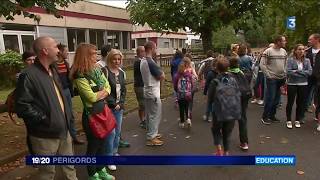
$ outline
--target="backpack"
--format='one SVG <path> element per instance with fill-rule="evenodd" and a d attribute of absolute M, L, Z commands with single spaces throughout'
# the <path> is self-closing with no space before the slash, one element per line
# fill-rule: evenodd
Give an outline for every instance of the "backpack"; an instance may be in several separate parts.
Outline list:
<path fill-rule="evenodd" d="M 192 93 L 193 89 L 192 84 L 192 77 L 190 77 L 180 76 L 177 85 L 177 96 L 179 100 L 185 100 L 190 101 L 192 98 Z"/>
<path fill-rule="evenodd" d="M 206 79 L 208 74 L 211 69 L 212 71 L 212 61 L 214 60 L 209 60 L 205 62 L 204 67 L 202 71 L 205 79 Z"/>
<path fill-rule="evenodd" d="M 217 79 L 213 80 L 217 83 L 215 96 L 214 103 L 214 111 L 217 118 L 217 121 L 223 122 L 228 121 L 240 120 L 241 118 L 241 94 L 240 90 L 236 81 L 232 76 L 228 75 L 229 76 L 224 76 L 219 79 Z"/>
<path fill-rule="evenodd" d="M 246 78 L 245 74 L 241 73 L 237 74 L 233 73 L 231 73 L 232 77 L 235 78 L 236 82 L 238 82 L 238 86 L 240 90 L 242 98 L 243 97 L 247 97 L 251 98 L 252 96 L 251 88 L 250 87 L 249 82 Z"/>

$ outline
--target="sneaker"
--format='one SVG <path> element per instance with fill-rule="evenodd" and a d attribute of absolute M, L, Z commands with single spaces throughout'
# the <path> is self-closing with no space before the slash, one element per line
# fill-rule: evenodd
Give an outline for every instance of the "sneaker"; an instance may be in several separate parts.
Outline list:
<path fill-rule="evenodd" d="M 291 121 L 287 121 L 286 123 L 286 127 L 289 129 L 292 129 L 293 128 L 292 123 Z"/>
<path fill-rule="evenodd" d="M 184 128 L 185 124 L 184 126 L 184 123 L 179 122 L 179 126 L 180 128 Z"/>
<path fill-rule="evenodd" d="M 186 122 L 187 127 L 191 128 L 192 124 L 191 121 L 192 120 L 188 118 Z"/>
<path fill-rule="evenodd" d="M 223 150 L 221 149 L 222 150 L 218 150 L 213 154 L 216 156 L 223 156 L 224 154 Z"/>
<path fill-rule="evenodd" d="M 139 125 L 142 129 L 146 129 L 146 121 L 144 120 L 142 121 L 141 121 Z"/>
<path fill-rule="evenodd" d="M 281 121 L 275 117 L 274 117 L 270 119 L 272 123 L 279 123 Z"/>
<path fill-rule="evenodd" d="M 149 146 L 161 146 L 165 143 L 157 138 L 155 138 L 151 140 L 147 140 L 147 141 L 146 145 Z"/>
<path fill-rule="evenodd" d="M 207 122 L 210 122 L 208 123 L 212 122 L 212 118 L 208 118 Z"/>
<path fill-rule="evenodd" d="M 248 150 L 249 148 L 247 143 L 241 143 L 240 145 L 240 149 L 244 151 Z"/>
<path fill-rule="evenodd" d="M 296 128 L 300 128 L 301 126 L 299 121 L 295 121 L 295 123 L 294 123 Z"/>
<path fill-rule="evenodd" d="M 156 138 L 161 139 L 163 137 L 162 134 L 158 134 L 157 133 Z"/>
<path fill-rule="evenodd" d="M 253 99 L 251 102 L 251 104 L 254 104 L 258 102 L 257 99 Z"/>
<path fill-rule="evenodd" d="M 103 168 L 102 170 L 98 172 L 99 176 L 100 179 L 103 180 L 115 180 L 115 177 L 111 175 L 107 172 L 106 168 Z"/>
<path fill-rule="evenodd" d="M 318 124 L 316 130 L 319 131 L 320 131 L 320 124 Z"/>
<path fill-rule="evenodd" d="M 120 140 L 119 143 L 119 148 L 126 148 L 130 147 L 130 143 L 126 141 L 122 140 Z"/>
<path fill-rule="evenodd" d="M 307 110 L 307 112 L 312 113 L 313 113 L 313 107 L 311 106 L 309 106 Z"/>
<path fill-rule="evenodd" d="M 264 101 L 262 100 L 258 100 L 257 104 L 259 105 L 263 105 L 264 103 Z"/>
<path fill-rule="evenodd" d="M 89 176 L 89 180 L 101 180 L 98 173 L 96 173 L 92 176 Z"/>
<path fill-rule="evenodd" d="M 203 115 L 203 119 L 204 121 L 208 121 L 208 117 L 205 115 Z"/>
<path fill-rule="evenodd" d="M 114 171 L 118 170 L 116 169 L 118 168 L 114 165 L 109 165 L 107 166 L 109 170 Z"/>
<path fill-rule="evenodd" d="M 300 124 L 305 124 L 305 120 L 300 120 Z"/>
<path fill-rule="evenodd" d="M 268 125 L 272 124 L 271 123 L 271 120 L 268 118 L 262 118 L 261 120 L 263 124 Z"/>

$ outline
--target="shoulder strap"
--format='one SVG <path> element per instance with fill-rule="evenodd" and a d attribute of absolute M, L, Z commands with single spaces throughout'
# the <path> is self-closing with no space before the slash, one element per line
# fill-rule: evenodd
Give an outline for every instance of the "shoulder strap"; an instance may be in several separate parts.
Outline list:
<path fill-rule="evenodd" d="M 108 81 L 108 71 L 107 67 L 102 67 L 101 69 L 105 76 Z"/>

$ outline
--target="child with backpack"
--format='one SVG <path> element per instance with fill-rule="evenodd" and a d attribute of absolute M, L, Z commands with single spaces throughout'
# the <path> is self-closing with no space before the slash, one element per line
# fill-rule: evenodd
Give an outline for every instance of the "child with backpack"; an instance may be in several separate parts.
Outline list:
<path fill-rule="evenodd" d="M 238 121 L 239 127 L 240 149 L 244 151 L 248 150 L 249 149 L 248 144 L 248 140 L 247 121 L 247 117 L 246 113 L 248 106 L 249 99 L 250 99 L 252 95 L 250 87 L 249 82 L 244 72 L 240 70 L 239 65 L 239 58 L 233 57 L 229 60 L 230 64 L 229 71 L 233 77 L 234 77 L 238 84 L 241 94 L 241 120 Z"/>
<path fill-rule="evenodd" d="M 184 57 L 182 61 L 179 66 L 178 71 L 174 79 L 174 88 L 177 94 L 177 97 L 179 106 L 180 118 L 179 127 L 184 128 L 186 124 L 189 127 L 191 127 L 191 120 L 189 116 L 188 109 L 189 111 L 189 105 L 192 101 L 193 84 L 193 73 L 191 65 L 191 61 L 188 57 Z"/>
<path fill-rule="evenodd" d="M 214 145 L 216 146 L 216 151 L 215 155 L 221 156 L 224 155 L 229 155 L 229 139 L 231 135 L 236 120 L 241 120 L 241 93 L 238 84 L 235 79 L 231 74 L 227 72 L 229 67 L 229 61 L 225 58 L 221 58 L 217 60 L 216 68 L 218 75 L 216 79 L 212 80 L 209 86 L 208 97 L 209 101 L 213 104 L 213 115 L 212 128 L 211 128 L 214 141 Z"/>

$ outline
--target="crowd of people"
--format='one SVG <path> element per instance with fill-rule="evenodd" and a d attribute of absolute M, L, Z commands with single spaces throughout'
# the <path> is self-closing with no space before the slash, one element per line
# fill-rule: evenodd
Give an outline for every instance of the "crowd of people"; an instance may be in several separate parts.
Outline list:
<path fill-rule="evenodd" d="M 320 34 L 313 34 L 309 37 L 308 46 L 298 43 L 288 55 L 286 49 L 286 36 L 277 36 L 272 43 L 261 52 L 253 55 L 245 44 L 231 44 L 232 53 L 228 56 L 214 53 L 210 49 L 207 53 L 207 58 L 196 64 L 192 60 L 191 54 L 185 48 L 181 51 L 177 50 L 171 62 L 171 76 L 174 89 L 175 105 L 179 111 L 178 127 L 183 128 L 192 128 L 192 114 L 193 101 L 195 93 L 203 90 L 203 94 L 207 96 L 207 104 L 203 117 L 204 121 L 212 122 L 211 132 L 216 150 L 215 155 L 230 155 L 229 140 L 235 125 L 238 120 L 240 148 L 245 151 L 249 149 L 247 109 L 249 102 L 265 107 L 260 121 L 266 125 L 281 122 L 276 116 L 277 110 L 282 102 L 281 97 L 282 90 L 287 91 L 286 120 L 285 126 L 290 129 L 294 127 L 299 128 L 305 123 L 307 113 L 313 105 L 315 114 L 315 120 L 319 121 L 320 108 L 318 104 L 320 91 Z M 18 116 L 24 120 L 27 131 L 27 143 L 30 154 L 35 155 L 73 155 L 73 144 L 84 144 L 85 142 L 79 139 L 75 127 L 75 118 L 72 111 L 72 96 L 79 95 L 83 104 L 82 125 L 86 138 L 86 156 L 119 156 L 119 147 L 127 147 L 131 145 L 121 138 L 121 131 L 126 93 L 126 73 L 122 66 L 123 56 L 121 52 L 106 45 L 101 48 L 101 59 L 97 61 L 97 47 L 91 44 L 81 43 L 76 49 L 72 67 L 69 66 L 67 59 L 68 47 L 62 44 L 58 44 L 52 37 L 38 37 L 33 44 L 33 52 L 25 52 L 22 57 L 27 67 L 17 74 L 17 85 L 15 91 L 15 110 Z M 133 66 L 134 74 L 134 89 L 139 107 L 138 113 L 140 121 L 139 126 L 146 130 L 146 146 L 162 146 L 164 142 L 159 131 L 162 112 L 162 105 L 160 97 L 160 82 L 165 79 L 165 73 L 155 60 L 157 49 L 155 42 L 149 41 L 143 46 L 137 47 L 137 55 Z M 99 109 L 107 106 L 115 119 L 115 123 L 104 137 L 97 136 L 90 122 L 93 114 Z M 116 165 L 101 166 L 87 165 L 89 179 L 96 180 L 100 179 L 109 180 L 116 179 L 108 172 L 117 170 Z M 55 166 L 39 166 L 38 179 L 54 179 L 55 173 Z M 61 166 L 66 179 L 77 179 L 76 171 L 73 165 Z M 291 118 L 294 101 L 296 104 L 295 118 Z M 320 130 L 319 122 L 316 130 Z"/>
<path fill-rule="evenodd" d="M 285 36 L 280 35 L 275 38 L 273 42 L 261 51 L 254 54 L 251 53 L 249 47 L 245 44 L 231 44 L 231 53 L 227 56 L 216 54 L 209 50 L 207 53 L 207 58 L 198 64 L 198 73 L 194 75 L 191 73 L 189 60 L 186 55 L 180 57 L 178 51 L 171 64 L 172 76 L 174 79 L 175 95 L 179 102 L 180 120 L 179 127 L 183 128 L 187 125 L 191 126 L 191 117 L 185 118 L 184 113 L 187 111 L 185 105 L 192 101 L 194 90 L 198 87 L 192 87 L 198 85 L 194 79 L 198 80 L 203 87 L 203 94 L 208 96 L 206 111 L 202 118 L 208 122 L 212 122 L 212 133 L 216 150 L 216 155 L 229 155 L 229 138 L 235 123 L 233 122 L 238 121 L 239 129 L 240 148 L 245 151 L 249 149 L 248 143 L 247 114 L 247 110 L 250 99 L 252 104 L 258 104 L 264 108 L 261 120 L 263 124 L 268 125 L 281 122 L 276 116 L 277 109 L 282 105 L 282 94 L 287 95 L 286 114 L 286 121 L 285 125 L 288 129 L 299 128 L 306 122 L 306 112 L 314 112 L 314 119 L 317 123 L 317 130 L 320 131 L 320 124 L 319 120 L 320 116 L 319 96 L 320 84 L 320 34 L 311 34 L 308 40 L 308 45 L 296 44 L 289 55 L 285 49 L 287 42 Z M 296 106 L 295 117 L 292 118 L 293 105 L 296 101 Z M 191 91 L 192 99 L 187 96 Z M 182 69 L 182 71 L 172 71 L 175 69 Z"/>

